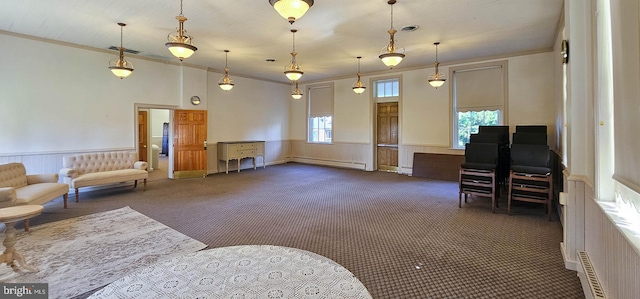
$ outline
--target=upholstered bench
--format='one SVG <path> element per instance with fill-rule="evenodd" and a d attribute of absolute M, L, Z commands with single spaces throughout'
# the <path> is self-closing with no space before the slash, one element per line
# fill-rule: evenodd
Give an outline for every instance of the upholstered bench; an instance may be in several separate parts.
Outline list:
<path fill-rule="evenodd" d="M 121 151 L 105 152 L 79 154 L 63 157 L 63 167 L 60 171 L 60 175 L 68 181 L 70 186 L 75 189 L 76 202 L 78 202 L 78 189 L 84 187 L 104 185 L 119 183 L 129 181 L 134 181 L 134 188 L 137 187 L 138 180 L 143 180 L 145 189 L 148 176 L 147 168 L 149 163 L 142 161 L 137 161 L 137 152 Z"/>

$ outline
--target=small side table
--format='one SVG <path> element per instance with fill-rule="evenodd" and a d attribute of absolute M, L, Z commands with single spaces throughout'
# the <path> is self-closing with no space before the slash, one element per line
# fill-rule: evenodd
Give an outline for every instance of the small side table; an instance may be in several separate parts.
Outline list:
<path fill-rule="evenodd" d="M 16 206 L 4 208 L 0 208 L 0 222 L 5 223 L 6 227 L 5 234 L 5 238 L 3 242 L 5 249 L 4 253 L 0 257 L 0 264 L 5 262 L 15 270 L 16 268 L 14 261 L 17 261 L 21 267 L 31 272 L 38 272 L 39 270 L 35 267 L 27 265 L 22 255 L 15 249 L 16 237 L 14 224 L 18 221 L 28 219 L 41 214 L 43 207 L 42 205 L 23 205 L 19 206 Z"/>

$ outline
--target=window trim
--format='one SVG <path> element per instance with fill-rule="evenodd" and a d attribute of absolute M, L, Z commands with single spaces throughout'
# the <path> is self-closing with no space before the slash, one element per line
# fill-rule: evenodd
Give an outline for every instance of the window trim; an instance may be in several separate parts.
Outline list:
<path fill-rule="evenodd" d="M 508 105 L 509 101 L 508 84 L 508 60 L 498 60 L 484 63 L 470 64 L 452 67 L 449 68 L 449 78 L 451 78 L 451 84 L 448 84 L 449 88 L 449 93 L 450 113 L 451 121 L 449 125 L 449 139 L 450 137 L 449 143 L 450 149 L 458 150 L 465 149 L 463 148 L 457 147 L 458 120 L 457 116 L 458 110 L 455 104 L 456 96 L 454 83 L 455 79 L 454 76 L 455 72 L 464 71 L 470 71 L 496 67 L 502 67 L 503 95 L 503 102 L 502 109 L 500 109 L 500 117 L 502 122 L 500 125 L 509 125 L 508 116 Z M 491 107 L 482 107 L 486 109 Z"/>

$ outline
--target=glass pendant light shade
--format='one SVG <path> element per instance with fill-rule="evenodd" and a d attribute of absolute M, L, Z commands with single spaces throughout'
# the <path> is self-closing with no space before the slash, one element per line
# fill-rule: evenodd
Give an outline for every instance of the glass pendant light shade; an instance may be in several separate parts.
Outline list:
<path fill-rule="evenodd" d="M 436 47 L 436 55 L 435 68 L 435 72 L 430 75 L 427 79 L 430 85 L 435 88 L 441 87 L 445 82 L 446 81 L 446 77 L 445 75 L 440 73 L 439 70 L 439 64 L 437 56 L 437 48 L 439 44 L 439 42 L 435 42 L 434 44 Z"/>
<path fill-rule="evenodd" d="M 297 53 L 295 50 L 295 33 L 298 31 L 295 29 L 291 29 L 291 31 L 293 35 L 293 49 L 291 53 L 292 59 L 291 58 L 291 63 L 286 66 L 285 69 L 284 73 L 289 80 L 293 81 L 297 81 L 301 78 L 304 73 L 301 66 L 297 64 L 296 59 Z"/>
<path fill-rule="evenodd" d="M 293 90 L 291 95 L 293 99 L 297 100 L 302 98 L 303 94 L 299 88 L 299 86 L 297 81 L 295 81 L 295 86 Z"/>
<path fill-rule="evenodd" d="M 405 51 L 404 47 L 397 45 L 395 41 L 395 34 L 398 31 L 393 28 L 393 6 L 396 2 L 396 0 L 389 0 L 388 3 L 391 8 L 391 26 L 388 32 L 390 36 L 389 42 L 386 46 L 381 49 L 379 57 L 384 64 L 389 67 L 392 68 L 398 65 L 402 60 L 405 56 Z"/>
<path fill-rule="evenodd" d="M 121 78 L 122 79 L 131 75 L 134 69 L 132 64 L 124 59 L 124 57 L 123 52 L 124 48 L 120 48 L 120 57 L 122 58 L 115 59 L 110 61 L 109 64 L 109 68 L 113 74 Z"/>
<path fill-rule="evenodd" d="M 295 64 L 289 64 L 289 65 L 285 67 L 285 71 L 284 72 L 287 78 L 292 81 L 297 81 L 301 78 L 304 73 L 299 65 Z"/>
<path fill-rule="evenodd" d="M 229 69 L 227 63 L 229 61 L 227 61 L 229 50 L 224 50 L 225 54 L 225 66 L 224 70 L 225 72 L 224 76 L 220 79 L 218 83 L 220 88 L 225 91 L 229 91 L 230 90 L 234 87 L 234 83 L 232 79 L 229 76 Z"/>
<path fill-rule="evenodd" d="M 188 19 L 182 15 L 182 0 L 181 0 L 180 9 L 180 14 L 176 18 L 179 23 L 176 33 L 170 33 L 167 37 L 168 41 L 165 45 L 173 55 L 181 61 L 186 58 L 188 58 L 193 55 L 197 48 L 193 46 L 192 37 L 186 34 L 187 32 L 184 28 L 184 22 Z"/>
<path fill-rule="evenodd" d="M 114 59 L 109 62 L 109 68 L 113 74 L 122 79 L 132 74 L 133 70 L 133 64 L 125 60 L 124 56 L 124 52 L 125 48 L 121 45 L 123 44 L 122 39 L 122 33 L 123 27 L 127 25 L 123 23 L 118 23 L 121 29 L 121 41 L 119 49 L 119 55 L 117 59 Z"/>
<path fill-rule="evenodd" d="M 359 56 L 357 57 L 358 61 L 358 66 L 357 81 L 353 83 L 352 87 L 353 91 L 357 94 L 361 94 L 366 90 L 366 86 L 361 82 L 360 65 L 360 59 L 363 58 Z"/>
<path fill-rule="evenodd" d="M 282 17 L 286 19 L 292 24 L 298 19 L 304 15 L 310 7 L 314 4 L 314 0 L 269 0 L 269 2 L 274 8 Z"/>

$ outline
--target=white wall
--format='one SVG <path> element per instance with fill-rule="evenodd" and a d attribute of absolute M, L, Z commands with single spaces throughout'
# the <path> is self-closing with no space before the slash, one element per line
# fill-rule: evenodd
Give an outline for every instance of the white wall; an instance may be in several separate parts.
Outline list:
<path fill-rule="evenodd" d="M 61 157 L 71 153 L 112 150 L 134 150 L 136 146 L 136 106 L 153 112 L 158 107 L 175 107 L 181 109 L 208 109 L 209 125 L 209 172 L 217 172 L 215 143 L 219 141 L 246 140 L 267 140 L 267 162 L 283 162 L 289 153 L 289 85 L 236 77 L 236 87 L 228 93 L 221 91 L 217 84 L 220 74 L 197 68 L 170 63 L 136 58 L 134 54 L 125 57 L 134 64 L 134 72 L 129 78 L 119 79 L 108 70 L 108 62 L 115 57 L 116 53 L 12 35 L 0 35 L 0 44 L 11 45 L 0 58 L 0 128 L 0 162 L 18 161 L 24 163 L 29 173 L 57 173 L 61 166 Z M 194 94 L 201 98 L 201 105 L 191 105 L 190 99 Z"/>
<path fill-rule="evenodd" d="M 208 72 L 208 101 L 207 105 L 209 122 L 208 133 L 208 142 L 209 146 L 208 155 L 209 173 L 224 171 L 220 166 L 222 162 L 217 161 L 217 150 L 215 146 L 217 142 L 260 140 L 265 142 L 265 157 L 267 164 L 284 163 L 289 155 L 289 146 L 290 132 L 289 121 L 291 97 L 289 85 L 239 77 L 231 75 L 235 85 L 231 91 L 225 92 L 219 88 L 218 81 L 224 74 Z M 242 168 L 249 167 L 250 159 L 244 161 Z M 261 159 L 257 163 L 262 164 Z M 235 170 L 235 163 L 230 163 L 233 165 Z"/>
<path fill-rule="evenodd" d="M 509 59 L 509 124 L 513 130 L 516 125 L 535 125 L 542 124 L 547 125 L 548 135 L 548 143 L 551 149 L 556 147 L 555 114 L 554 70 L 555 56 L 554 52 L 547 52 L 545 53 L 537 54 L 518 57 L 518 59 Z"/>
<path fill-rule="evenodd" d="M 120 80 L 107 69 L 109 60 L 113 59 L 117 53 L 110 54 L 0 34 L 0 44 L 9 45 L 0 59 L 1 68 L 0 75 L 1 104 L 0 115 L 0 154 L 17 154 L 114 148 L 134 148 L 134 103 L 149 103 L 176 105 L 178 96 L 179 67 L 171 65 L 162 64 L 126 57 L 135 65 L 135 72 L 128 78 Z"/>
<path fill-rule="evenodd" d="M 155 145 L 161 148 L 162 147 L 163 127 L 165 122 L 170 123 L 170 110 L 166 109 L 149 109 L 150 111 L 149 115 L 150 133 L 151 144 Z"/>
<path fill-rule="evenodd" d="M 372 80 L 397 76 L 401 76 L 400 117 L 400 135 L 399 164 L 401 173 L 411 173 L 413 152 L 463 154 L 463 150 L 451 150 L 452 126 L 451 98 L 449 86 L 451 82 L 447 81 L 444 86 L 437 89 L 431 87 L 426 79 L 434 68 L 427 68 L 402 71 L 391 70 L 387 73 L 370 76 L 362 76 L 362 80 L 367 83 L 368 91 L 359 96 L 352 92 L 351 85 L 356 78 L 334 80 L 334 117 L 333 122 L 334 146 L 313 144 L 306 143 L 307 118 L 306 97 L 292 103 L 291 116 L 291 134 L 294 144 L 292 155 L 310 160 L 317 159 L 318 163 L 334 165 L 338 163 L 346 167 L 354 167 L 352 163 L 364 163 L 367 170 L 373 170 L 374 162 L 373 147 L 374 106 L 372 102 Z M 554 62 L 554 51 L 525 55 L 483 61 L 475 61 L 471 64 L 500 60 L 508 60 L 508 124 L 513 132 L 516 125 L 535 124 L 548 125 L 549 143 L 551 147 L 555 147 L 555 135 Z M 466 64 L 453 64 L 440 67 L 440 71 L 448 73 L 450 67 L 462 66 Z"/>

